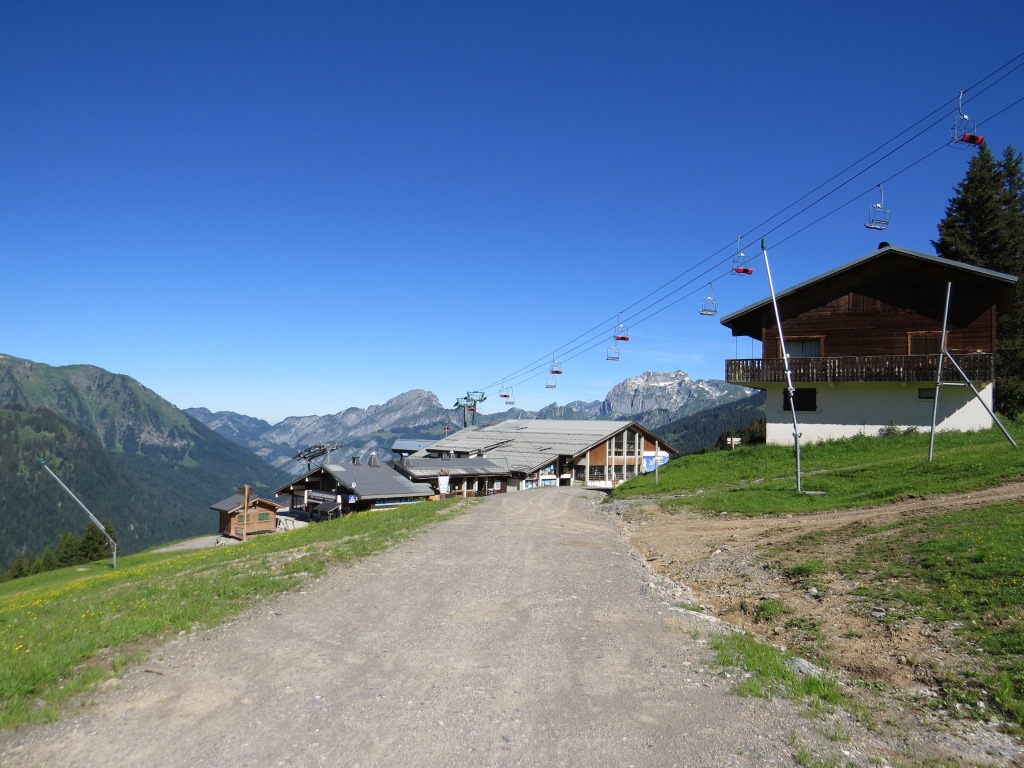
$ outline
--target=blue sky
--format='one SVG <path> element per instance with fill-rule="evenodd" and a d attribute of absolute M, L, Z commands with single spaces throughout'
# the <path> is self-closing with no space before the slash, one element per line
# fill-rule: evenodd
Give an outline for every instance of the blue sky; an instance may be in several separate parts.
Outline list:
<path fill-rule="evenodd" d="M 0 9 L 0 157 L 0 240 L 5 290 L 0 352 L 53 365 L 87 363 L 132 376 L 178 406 L 237 411 L 269 420 L 375 405 L 412 388 L 430 389 L 448 406 L 471 388 L 489 392 L 483 412 L 500 411 L 497 390 L 504 377 L 521 407 L 601 398 L 614 383 L 646 371 L 687 370 L 695 379 L 723 377 L 725 359 L 761 354 L 747 339 L 734 340 L 718 319 L 768 295 L 763 262 L 749 278 L 725 276 L 738 235 L 751 256 L 766 233 L 776 286 L 784 288 L 873 251 L 880 240 L 931 253 L 938 223 L 973 151 L 946 146 L 959 89 L 994 152 L 1024 147 L 1024 42 L 1020 1 L 997 0 L 966 11 L 962 2 L 688 4 L 679 2 L 79 3 L 10 1 Z M 893 221 L 883 234 L 862 226 L 881 182 Z M 619 311 L 631 329 L 617 363 L 604 359 Z M 556 356 L 565 372 L 549 390 L 545 360 Z M 700 317 L 700 300 L 713 293 L 720 316 Z M 849 179 L 819 204 L 802 209 Z"/>

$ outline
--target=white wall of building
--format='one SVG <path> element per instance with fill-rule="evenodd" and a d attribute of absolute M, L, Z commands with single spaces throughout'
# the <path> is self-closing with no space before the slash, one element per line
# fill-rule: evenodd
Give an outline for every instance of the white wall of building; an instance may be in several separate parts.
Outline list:
<path fill-rule="evenodd" d="M 881 429 L 893 426 L 902 429 L 913 427 L 925 432 L 931 429 L 934 399 L 919 397 L 919 390 L 934 390 L 934 385 L 926 382 L 900 383 L 849 382 L 817 385 L 816 411 L 797 411 L 797 419 L 802 442 L 811 442 L 863 435 L 876 436 Z M 976 384 L 985 404 L 980 403 L 969 386 L 943 386 L 940 391 L 937 429 L 941 431 L 971 431 L 991 428 L 994 422 L 984 407 L 992 408 L 993 384 Z M 766 412 L 766 439 L 769 444 L 793 444 L 792 413 L 783 409 L 783 384 L 767 387 Z"/>

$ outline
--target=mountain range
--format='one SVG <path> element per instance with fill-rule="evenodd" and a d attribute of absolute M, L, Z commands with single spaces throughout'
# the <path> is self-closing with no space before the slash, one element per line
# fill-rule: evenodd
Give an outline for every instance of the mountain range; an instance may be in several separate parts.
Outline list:
<path fill-rule="evenodd" d="M 122 552 L 128 553 L 167 541 L 216 531 L 216 517 L 208 506 L 231 495 L 244 483 L 253 487 L 257 494 L 267 495 L 303 467 L 294 463 L 296 452 L 316 443 L 338 443 L 345 457 L 376 451 L 384 461 L 395 439 L 433 440 L 444 436 L 446 428 L 462 427 L 463 410 L 444 407 L 434 393 L 415 388 L 368 408 L 348 408 L 327 416 L 291 416 L 276 424 L 231 412 L 213 413 L 204 408 L 180 410 L 136 380 L 89 365 L 53 366 L 0 354 L 0 515 L 5 529 L 0 541 L 0 573 L 21 553 L 32 557 L 56 545 L 63 530 L 85 531 L 88 518 L 71 497 L 41 469 L 40 458 L 98 518 L 112 521 Z M 644 374 L 616 384 L 603 400 L 553 403 L 535 412 L 512 407 L 500 413 L 475 414 L 478 425 L 507 418 L 633 419 L 655 430 L 663 426 L 679 435 L 694 432 L 696 450 L 713 445 L 712 431 L 727 423 L 718 417 L 691 431 L 686 422 L 716 407 L 745 414 L 753 391 L 716 381 L 693 381 L 684 371 Z"/>
<path fill-rule="evenodd" d="M 293 462 L 296 452 L 310 445 L 333 443 L 345 455 L 365 455 L 374 450 L 383 459 L 390 457 L 390 448 L 396 439 L 435 440 L 445 436 L 445 427 L 461 428 L 464 416 L 461 408 L 445 408 L 434 393 L 421 389 L 413 389 L 396 396 L 381 405 L 372 405 L 364 409 L 355 407 L 327 415 L 291 416 L 273 425 L 252 417 L 226 411 L 212 412 L 204 408 L 189 408 L 184 411 L 223 436 L 250 449 L 276 467 L 285 468 Z M 478 425 L 509 418 L 568 419 L 632 419 L 652 429 L 713 407 L 749 398 L 756 391 L 717 380 L 694 380 L 684 371 L 648 372 L 626 379 L 613 387 L 602 400 L 569 402 L 563 405 L 553 403 L 535 412 L 513 407 L 493 414 L 476 413 L 474 422 Z"/>

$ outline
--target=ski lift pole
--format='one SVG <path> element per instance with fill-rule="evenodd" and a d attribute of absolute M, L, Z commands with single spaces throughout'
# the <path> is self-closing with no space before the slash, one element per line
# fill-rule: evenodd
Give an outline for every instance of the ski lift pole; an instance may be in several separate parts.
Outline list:
<path fill-rule="evenodd" d="M 105 536 L 112 549 L 113 561 L 113 568 L 116 569 L 117 565 L 117 543 L 109 534 L 101 523 L 84 504 L 60 479 L 45 463 L 45 459 L 41 457 L 39 460 L 42 467 L 71 497 L 86 513 L 90 519 Z"/>
<path fill-rule="evenodd" d="M 796 460 L 796 474 L 797 492 L 802 494 L 802 476 L 800 439 L 799 427 L 796 412 L 795 393 L 789 361 L 789 355 L 785 343 L 779 309 L 773 283 L 765 240 L 762 237 L 761 248 L 764 259 L 769 285 L 782 351 L 787 387 L 790 399 L 790 407 L 793 423 L 793 432 Z"/>

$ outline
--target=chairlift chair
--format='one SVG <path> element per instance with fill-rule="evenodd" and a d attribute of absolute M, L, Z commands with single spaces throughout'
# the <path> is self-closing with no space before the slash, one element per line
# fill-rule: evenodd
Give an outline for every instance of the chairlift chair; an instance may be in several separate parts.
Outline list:
<path fill-rule="evenodd" d="M 606 359 L 609 361 L 620 361 L 620 353 L 618 347 L 614 345 L 607 348 L 607 352 Z"/>
<path fill-rule="evenodd" d="M 617 317 L 617 323 L 613 332 L 613 339 L 616 341 L 629 341 L 629 334 L 628 329 L 621 321 L 621 313 L 619 313 Z"/>
<path fill-rule="evenodd" d="M 712 294 L 703 299 L 699 313 L 701 316 L 713 316 L 717 314 L 718 308 L 718 303 Z"/>
<path fill-rule="evenodd" d="M 958 112 L 951 128 L 951 134 L 954 145 L 964 148 L 968 146 L 980 146 L 984 141 L 984 137 L 976 134 L 976 121 L 972 119 L 964 113 L 962 108 L 964 91 L 959 92 Z"/>
<path fill-rule="evenodd" d="M 732 267 L 731 274 L 736 275 L 752 275 L 755 271 L 748 265 L 750 258 L 740 250 L 740 245 L 741 237 L 738 237 L 736 251 L 732 258 Z"/>
<path fill-rule="evenodd" d="M 549 376 L 546 383 L 545 388 L 556 388 L 557 386 L 554 376 Z"/>
<path fill-rule="evenodd" d="M 869 209 L 868 221 L 865 223 L 865 227 L 875 230 L 883 230 L 889 225 L 891 213 L 889 209 L 884 206 L 884 193 L 881 185 L 879 185 L 880 197 L 880 201 L 871 205 Z"/>

